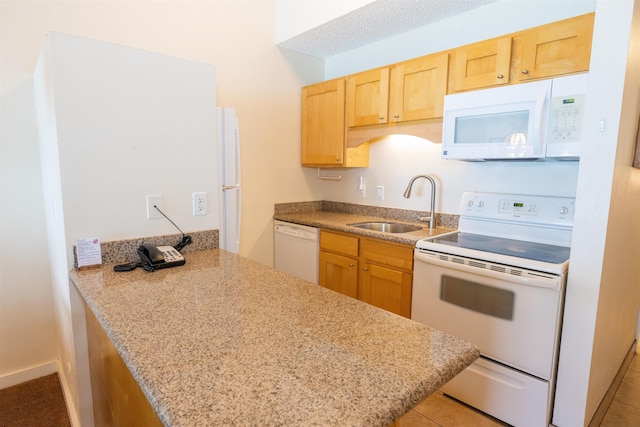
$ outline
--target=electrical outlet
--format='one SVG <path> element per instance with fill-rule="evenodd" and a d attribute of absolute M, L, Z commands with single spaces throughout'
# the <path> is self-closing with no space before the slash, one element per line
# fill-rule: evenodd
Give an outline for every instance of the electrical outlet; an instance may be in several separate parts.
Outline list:
<path fill-rule="evenodd" d="M 207 199 L 206 192 L 195 192 L 192 194 L 193 210 L 193 216 L 203 215 L 207 215 Z"/>
<path fill-rule="evenodd" d="M 377 186 L 376 189 L 376 198 L 382 200 L 384 199 L 384 186 Z"/>
<path fill-rule="evenodd" d="M 146 195 L 146 207 L 147 219 L 157 219 L 162 218 L 162 214 L 156 209 L 153 207 L 156 206 L 162 210 L 162 194 L 158 194 L 154 195 Z"/>

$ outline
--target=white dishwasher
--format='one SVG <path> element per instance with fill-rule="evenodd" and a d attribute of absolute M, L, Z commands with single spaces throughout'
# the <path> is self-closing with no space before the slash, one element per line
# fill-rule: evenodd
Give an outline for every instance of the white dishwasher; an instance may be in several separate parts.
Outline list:
<path fill-rule="evenodd" d="M 319 279 L 319 229 L 314 227 L 274 220 L 275 250 L 275 269 L 281 271 L 285 272 L 318 285 Z"/>

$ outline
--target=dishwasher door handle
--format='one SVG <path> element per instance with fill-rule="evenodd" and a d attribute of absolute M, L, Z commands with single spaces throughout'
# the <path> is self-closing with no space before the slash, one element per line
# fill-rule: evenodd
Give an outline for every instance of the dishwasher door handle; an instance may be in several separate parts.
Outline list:
<path fill-rule="evenodd" d="M 286 235 L 298 238 L 309 240 L 317 240 L 317 233 L 312 232 L 304 229 L 283 225 L 276 225 L 276 232 Z"/>

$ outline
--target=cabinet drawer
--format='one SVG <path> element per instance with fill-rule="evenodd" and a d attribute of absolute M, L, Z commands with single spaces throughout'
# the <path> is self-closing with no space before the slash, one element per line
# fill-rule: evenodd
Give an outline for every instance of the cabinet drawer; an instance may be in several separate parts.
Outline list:
<path fill-rule="evenodd" d="M 357 237 L 334 233 L 325 231 L 321 231 L 320 242 L 320 249 L 327 250 L 355 257 L 357 257 L 359 253 L 358 248 L 358 239 Z"/>
<path fill-rule="evenodd" d="M 388 243 L 375 240 L 365 239 L 361 239 L 361 256 L 366 260 L 411 271 L 413 266 L 413 246 Z"/>

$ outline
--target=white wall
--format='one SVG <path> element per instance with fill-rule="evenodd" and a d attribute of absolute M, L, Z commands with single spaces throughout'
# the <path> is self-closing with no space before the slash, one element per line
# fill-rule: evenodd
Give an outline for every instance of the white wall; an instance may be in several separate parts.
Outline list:
<path fill-rule="evenodd" d="M 176 233 L 172 224 L 163 218 L 146 220 L 146 195 L 162 194 L 162 210 L 186 232 L 219 228 L 217 191 L 220 186 L 217 172 L 215 66 L 59 33 L 49 33 L 34 79 L 36 106 L 38 113 L 43 183 L 58 328 L 61 340 L 59 355 L 64 368 L 60 376 L 70 401 L 81 407 L 90 407 L 90 400 L 82 401 L 89 392 L 75 386 L 80 381 L 88 384 L 88 373 L 74 369 L 87 356 L 75 339 L 84 340 L 74 332 L 84 319 L 82 305 L 73 307 L 67 271 L 73 267 L 72 245 L 80 238 L 98 237 L 103 241 Z M 192 216 L 191 194 L 196 191 L 208 193 L 208 216 Z M 91 411 L 81 414 L 82 425 L 91 424 Z M 73 319 L 74 311 L 81 315 L 81 319 Z"/>
<path fill-rule="evenodd" d="M 607 123 L 604 132 L 594 132 L 586 145 L 578 182 L 576 213 L 582 212 L 575 221 L 571 263 L 558 380 L 558 393 L 554 422 L 559 425 L 569 425 L 581 416 L 591 419 L 635 338 L 640 291 L 640 247 L 639 243 L 640 225 L 635 214 L 640 208 L 640 170 L 631 168 L 640 113 L 640 54 L 639 50 L 640 2 L 629 1 L 599 1 L 597 5 L 588 104 L 585 110 L 585 121 L 595 124 L 604 119 Z M 633 17 L 633 32 L 630 39 Z"/>
<path fill-rule="evenodd" d="M 146 195 L 162 194 L 162 211 L 186 232 L 219 228 L 216 132 L 216 74 L 214 65 L 182 59 L 98 41 L 50 32 L 46 49 L 51 49 L 52 74 L 65 227 L 67 242 L 74 242 L 79 238 L 97 236 L 106 241 L 135 237 L 175 233 L 176 228 L 164 219 L 147 220 L 146 215 Z M 207 192 L 208 216 L 192 216 L 192 192 Z M 72 251 L 67 247 L 68 260 L 72 260 Z"/>
<path fill-rule="evenodd" d="M 402 195 L 411 177 L 425 173 L 433 177 L 436 182 L 436 212 L 459 214 L 459 203 L 463 191 L 483 191 L 539 194 L 571 197 L 575 195 L 578 166 L 578 162 L 471 162 L 447 161 L 440 158 L 441 145 L 420 138 L 403 135 L 393 135 L 370 145 L 370 167 L 336 171 L 324 170 L 321 175 L 338 175 L 343 177 L 342 181 L 319 181 L 314 170 L 307 172 L 307 179 L 313 184 L 312 189 L 328 200 L 423 211 L 430 210 L 430 186 L 423 180 L 416 182 L 411 198 L 405 199 Z M 359 175 L 364 177 L 366 192 L 364 198 L 360 197 L 357 188 Z M 384 186 L 384 201 L 376 198 L 376 186 Z"/>
<path fill-rule="evenodd" d="M 7 29 L 20 24 L 5 20 L 9 14 L 4 2 L 0 5 L 0 210 L 0 389 L 41 375 L 55 372 L 57 334 L 46 236 L 42 186 L 31 80 L 31 72 L 40 51 L 35 49 L 28 65 L 21 65 L 25 55 L 19 46 L 23 41 L 19 34 L 12 33 Z M 49 366 L 48 370 L 42 371 L 42 366 Z M 11 57 L 21 59 L 13 62 Z"/>
<path fill-rule="evenodd" d="M 241 253 L 265 264 L 272 264 L 273 248 L 272 214 L 274 202 L 310 199 L 309 190 L 299 166 L 300 104 L 300 82 L 321 71 L 321 62 L 308 60 L 304 56 L 281 52 L 274 44 L 275 8 L 273 2 L 260 0 L 239 2 L 230 0 L 198 2 L 41 2 L 0 1 L 0 133 L 1 173 L 0 302 L 0 379 L 11 381 L 38 374 L 37 368 L 63 357 L 56 345 L 56 320 L 46 237 L 45 206 L 40 169 L 32 78 L 38 57 L 43 48 L 47 32 L 52 31 L 94 39 L 215 65 L 218 106 L 235 106 L 241 128 L 244 202 Z M 77 218 L 87 232 L 91 231 L 93 225 L 82 218 Z M 157 222 L 163 234 L 170 229 Z"/>

